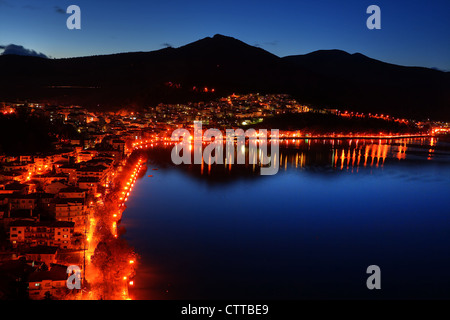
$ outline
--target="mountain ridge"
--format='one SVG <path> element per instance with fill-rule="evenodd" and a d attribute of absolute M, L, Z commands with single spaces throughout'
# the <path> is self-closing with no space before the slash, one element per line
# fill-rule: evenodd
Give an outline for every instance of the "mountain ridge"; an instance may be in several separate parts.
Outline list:
<path fill-rule="evenodd" d="M 176 48 L 169 47 L 147 52 L 132 52 L 71 58 L 53 59 L 8 55 L 0 56 L 0 67 L 3 75 L 0 79 L 0 101 L 26 100 L 50 103 L 84 105 L 90 108 L 103 110 L 126 107 L 139 108 L 161 102 L 174 103 L 212 99 L 233 93 L 259 92 L 264 93 L 288 93 L 303 103 L 323 107 L 344 109 L 363 112 L 384 113 L 405 117 L 422 118 L 450 119 L 450 73 L 428 68 L 401 66 L 376 60 L 359 53 L 351 54 L 341 50 L 318 50 L 307 54 L 279 57 L 261 48 L 253 46 L 234 38 L 216 34 Z M 204 87 L 215 88 L 214 94 L 201 92 Z M 168 82 L 179 86 L 167 86 Z M 57 86 L 75 87 L 70 89 Z"/>

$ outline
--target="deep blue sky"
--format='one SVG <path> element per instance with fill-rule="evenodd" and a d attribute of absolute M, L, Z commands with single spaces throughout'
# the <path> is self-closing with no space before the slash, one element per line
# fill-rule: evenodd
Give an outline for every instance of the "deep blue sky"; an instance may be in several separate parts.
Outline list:
<path fill-rule="evenodd" d="M 341 49 L 351 53 L 359 52 L 376 59 L 397 64 L 433 67 L 450 70 L 450 0 L 419 1 L 389 0 L 345 0 L 339 1 L 323 0 L 269 1 L 261 0 L 253 1 L 239 0 L 218 1 L 158 0 L 141 1 L 47 0 L 0 0 L 0 46 L 15 44 L 56 58 L 135 51 L 150 51 L 160 49 L 167 43 L 177 47 L 199 39 L 219 33 L 237 38 L 251 45 L 257 45 L 279 56 L 302 54 L 321 49 Z M 68 14 L 57 12 L 57 8 L 64 10 L 71 4 L 79 5 L 82 13 L 81 30 L 68 30 L 65 25 Z M 366 9 L 371 3 L 381 7 L 381 30 L 367 30 L 366 25 Z"/>

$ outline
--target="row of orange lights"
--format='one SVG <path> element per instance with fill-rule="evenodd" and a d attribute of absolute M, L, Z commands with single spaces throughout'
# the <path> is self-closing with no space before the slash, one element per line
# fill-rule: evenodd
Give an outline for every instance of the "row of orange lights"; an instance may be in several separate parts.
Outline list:
<path fill-rule="evenodd" d="M 135 285 L 134 284 L 134 281 L 132 280 L 130 280 L 128 284 L 131 286 Z M 134 260 L 129 260 L 130 265 L 131 264 L 134 264 Z M 123 279 L 125 281 L 129 278 L 126 276 L 124 276 Z"/>
<path fill-rule="evenodd" d="M 126 183 L 126 185 L 123 190 L 122 192 L 122 196 L 118 199 L 123 202 L 118 207 L 123 206 L 124 202 L 126 202 L 127 201 L 131 191 L 134 186 L 137 176 L 137 175 L 140 170 L 142 166 L 142 161 L 143 160 L 139 159 L 133 172 L 130 178 Z"/>
<path fill-rule="evenodd" d="M 140 158 L 130 178 L 127 182 L 122 192 L 122 194 L 119 199 L 122 202 L 119 204 L 119 208 L 124 205 L 124 204 L 128 199 L 128 198 L 136 180 L 137 176 L 138 173 L 141 168 L 142 164 L 141 165 L 142 160 Z M 115 220 L 112 225 L 112 229 L 113 231 L 114 237 L 118 238 L 117 231 L 117 224 Z M 117 213 L 113 213 L 113 218 L 117 219 Z"/>
<path fill-rule="evenodd" d="M 129 195 L 133 188 L 138 174 L 142 166 L 142 161 L 143 160 L 139 159 L 132 174 L 130 178 L 127 182 L 122 192 L 122 196 L 118 199 L 123 202 L 118 207 L 123 206 L 124 202 L 127 201 Z M 115 220 L 112 225 L 113 229 L 114 237 L 118 238 L 117 231 L 117 223 Z M 133 286 L 135 281 L 131 280 L 128 283 L 129 286 Z M 127 281 L 128 280 L 128 276 L 124 276 L 122 280 Z M 133 260 L 129 260 L 129 264 L 133 264 L 136 262 Z M 115 212 L 112 217 L 117 218 L 117 214 Z"/>

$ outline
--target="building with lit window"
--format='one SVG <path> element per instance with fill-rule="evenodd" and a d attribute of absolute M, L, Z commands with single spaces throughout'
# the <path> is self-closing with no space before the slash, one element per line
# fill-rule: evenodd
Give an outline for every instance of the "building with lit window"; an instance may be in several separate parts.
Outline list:
<path fill-rule="evenodd" d="M 14 221 L 9 224 L 10 241 L 13 246 L 16 247 L 21 244 L 25 244 L 31 246 L 45 245 L 48 246 L 56 246 L 62 248 L 71 248 L 72 244 L 71 242 L 75 223 L 67 221 L 46 221 L 36 222 L 27 220 L 23 221 Z"/>

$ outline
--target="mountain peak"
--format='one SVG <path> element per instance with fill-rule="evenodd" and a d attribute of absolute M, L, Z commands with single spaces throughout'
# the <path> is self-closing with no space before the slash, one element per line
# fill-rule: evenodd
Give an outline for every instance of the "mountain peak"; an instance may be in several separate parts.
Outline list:
<path fill-rule="evenodd" d="M 206 55 L 227 56 L 229 59 L 232 55 L 236 59 L 245 59 L 246 56 L 251 60 L 256 58 L 257 59 L 261 58 L 268 59 L 280 59 L 277 56 L 261 48 L 252 46 L 238 39 L 232 37 L 219 34 L 216 34 L 212 37 L 207 37 L 180 47 L 180 51 L 188 51 L 192 54 Z"/>
<path fill-rule="evenodd" d="M 228 36 L 227 36 L 220 34 L 215 34 L 213 37 L 213 39 L 227 39 L 238 40 L 232 37 Z"/>
<path fill-rule="evenodd" d="M 207 39 L 209 39 L 213 42 L 211 43 L 222 43 L 228 45 L 242 45 L 251 47 L 248 44 L 240 40 L 230 36 L 226 36 L 221 34 L 216 34 L 211 38 L 208 37 Z"/>
<path fill-rule="evenodd" d="M 312 54 L 328 54 L 344 56 L 348 56 L 351 55 L 347 52 L 339 49 L 327 49 L 329 50 L 323 49 L 325 50 L 319 50 L 309 53 Z"/>

